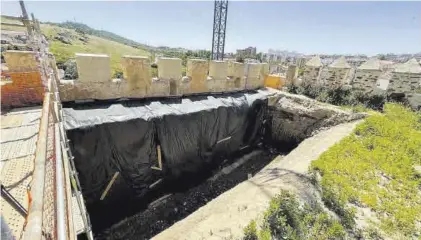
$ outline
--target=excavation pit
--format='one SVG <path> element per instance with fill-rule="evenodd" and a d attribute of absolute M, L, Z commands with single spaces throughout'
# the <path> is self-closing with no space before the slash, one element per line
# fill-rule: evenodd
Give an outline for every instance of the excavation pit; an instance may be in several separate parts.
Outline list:
<path fill-rule="evenodd" d="M 257 173 L 280 153 L 286 154 L 315 130 L 358 118 L 352 114 L 300 96 L 293 95 L 270 89 L 213 96 L 196 96 L 171 99 L 71 104 L 64 107 L 65 124 L 84 197 L 92 223 L 94 235 L 98 239 L 149 239 L 195 211 L 223 193 Z"/>

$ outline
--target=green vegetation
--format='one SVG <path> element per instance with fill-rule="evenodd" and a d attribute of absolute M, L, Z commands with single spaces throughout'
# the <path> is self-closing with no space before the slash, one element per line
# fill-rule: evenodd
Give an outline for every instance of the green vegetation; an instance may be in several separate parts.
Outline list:
<path fill-rule="evenodd" d="M 394 103 L 385 103 L 383 113 L 372 114 L 362 123 L 358 125 L 352 134 L 333 146 L 325 152 L 316 160 L 312 162 L 309 170 L 314 184 L 320 184 L 322 191 L 322 199 L 325 207 L 336 213 L 339 219 L 335 220 L 318 205 L 310 206 L 306 204 L 302 206 L 294 195 L 284 190 L 271 201 L 269 209 L 264 213 L 263 223 L 259 226 L 256 221 L 252 221 L 244 230 L 244 239 L 249 240 L 266 239 L 344 239 L 350 237 L 370 239 L 382 239 L 386 237 L 393 239 L 415 239 L 420 237 L 421 207 L 421 174 L 416 172 L 414 166 L 421 165 L 421 113 L 412 111 L 402 105 Z M 360 216 L 362 210 L 371 212 L 363 216 L 365 223 L 356 227 L 355 216 Z M 362 111 L 366 109 L 362 106 L 358 105 L 351 108 L 356 111 Z"/>
<path fill-rule="evenodd" d="M 311 169 L 314 173 L 319 172 L 322 177 L 320 182 L 323 192 L 323 198 L 325 205 L 337 213 L 341 218 L 345 227 L 352 227 L 356 207 L 367 207 L 371 209 L 379 220 L 379 223 L 371 222 L 373 229 L 379 229 L 390 237 L 403 236 L 407 238 L 414 237 L 414 233 L 421 230 L 415 223 L 421 221 L 421 196 L 419 192 L 421 181 L 420 176 L 416 175 L 413 165 L 421 165 L 421 114 L 412 112 L 399 104 L 387 103 L 384 107 L 384 114 L 375 114 L 369 117 L 357 127 L 354 133 L 329 149 L 317 160 L 312 162 Z M 370 230 L 370 236 L 376 232 Z"/>
<path fill-rule="evenodd" d="M 55 55 L 58 66 L 63 66 L 69 60 L 74 58 L 76 53 L 83 53 L 106 54 L 110 56 L 111 67 L 113 75 L 116 76 L 122 72 L 121 63 L 121 56 L 126 55 L 149 56 L 151 55 L 144 47 L 142 50 L 143 45 L 127 39 L 112 33 L 93 29 L 83 24 L 71 23 L 67 22 L 62 24 L 41 24 L 41 30 L 49 42 L 50 51 Z M 1 25 L 1 30 L 22 31 L 26 31 L 24 27 L 8 26 Z M 22 24 L 22 22 L 2 16 L 1 18 L 2 22 L 6 22 Z M 61 35 L 65 35 L 66 40 L 69 40 L 70 44 L 67 44 L 57 38 Z"/>
<path fill-rule="evenodd" d="M 381 109 L 384 104 L 386 100 L 386 95 L 372 94 L 368 94 L 350 89 L 336 88 L 326 88 L 325 86 L 312 84 L 306 84 L 304 83 L 298 86 L 292 84 L 287 87 L 287 91 L 291 93 L 297 94 L 301 94 L 319 101 L 329 103 L 334 105 L 343 106 L 358 106 L 377 110 Z"/>
<path fill-rule="evenodd" d="M 126 55 L 148 56 L 151 54 L 144 50 L 136 48 L 116 42 L 98 37 L 94 36 L 88 36 L 87 42 L 80 40 L 85 34 L 78 33 L 74 30 L 63 29 L 59 27 L 51 25 L 42 24 L 41 28 L 50 43 L 50 50 L 55 56 L 58 64 L 63 64 L 70 59 L 74 58 L 75 53 L 85 53 L 106 54 L 110 56 L 111 67 L 114 75 L 122 70 L 120 62 L 121 60 L 121 56 Z M 67 44 L 54 38 L 61 32 L 65 32 L 71 37 L 71 44 Z"/>
<path fill-rule="evenodd" d="M 85 24 L 81 23 L 67 21 L 63 23 L 46 23 L 52 26 L 57 26 L 61 28 L 65 28 L 74 30 L 79 33 L 86 34 L 109 40 L 129 46 L 146 50 L 150 47 L 146 45 L 138 43 L 138 42 L 131 40 L 110 32 L 102 30 L 97 30 L 92 28 Z"/>
<path fill-rule="evenodd" d="M 271 200 L 269 208 L 265 213 L 263 223 L 260 230 L 258 230 L 256 221 L 252 221 L 244 230 L 244 240 L 255 240 L 259 239 L 263 240 L 278 239 L 289 239 L 293 240 L 298 239 L 313 239 L 317 240 L 324 239 L 344 239 L 346 234 L 343 227 L 338 221 L 334 220 L 326 213 L 322 209 L 319 205 L 310 206 L 306 203 L 302 207 L 295 195 L 283 190 L 278 196 Z"/>
<path fill-rule="evenodd" d="M 211 56 L 211 52 L 206 50 L 202 50 L 194 51 L 189 50 L 184 52 L 168 50 L 164 51 L 163 50 L 162 55 L 165 57 L 174 57 L 182 59 L 182 65 L 186 67 L 187 59 L 205 59 L 209 60 Z"/>
<path fill-rule="evenodd" d="M 50 51 L 55 55 L 58 66 L 66 70 L 66 66 L 74 66 L 74 62 L 70 61 L 75 58 L 75 53 L 83 53 L 106 54 L 110 56 L 112 72 L 114 77 L 118 77 L 122 75 L 121 56 L 126 55 L 151 56 L 154 61 L 154 54 L 166 57 L 176 57 L 182 59 L 183 71 L 185 75 L 187 59 L 191 58 L 210 59 L 211 51 L 203 50 L 194 51 L 177 48 L 161 47 L 156 48 L 128 39 L 107 31 L 93 29 L 85 24 L 67 21 L 63 23 L 45 23 L 41 24 L 41 30 L 46 37 L 50 44 Z M 11 26 L 6 26 L 2 25 L 2 30 L 25 31 L 25 27 Z M 23 24 L 18 20 L 12 19 L 2 16 L 1 21 L 10 23 Z M 68 79 L 74 79 L 78 74 L 72 70 L 70 73 L 66 73 Z M 157 68 L 152 68 L 153 77 L 157 75 Z"/>

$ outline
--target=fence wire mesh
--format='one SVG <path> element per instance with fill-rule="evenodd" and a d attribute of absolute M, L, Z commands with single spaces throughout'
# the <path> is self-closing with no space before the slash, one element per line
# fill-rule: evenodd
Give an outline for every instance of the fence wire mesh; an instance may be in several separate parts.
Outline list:
<path fill-rule="evenodd" d="M 47 150 L 45 166 L 45 174 L 43 210 L 43 223 L 42 227 L 43 231 L 43 239 L 55 239 L 56 233 L 56 199 L 55 178 L 56 174 L 55 170 L 55 166 L 54 127 L 54 119 L 51 105 L 50 108 L 48 120 L 47 141 Z"/>

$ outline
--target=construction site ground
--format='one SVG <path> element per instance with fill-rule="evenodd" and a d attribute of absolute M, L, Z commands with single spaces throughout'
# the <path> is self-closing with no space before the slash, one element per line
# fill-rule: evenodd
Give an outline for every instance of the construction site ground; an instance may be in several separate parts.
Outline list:
<path fill-rule="evenodd" d="M 5 186 L 6 190 L 26 209 L 28 209 L 28 201 L 27 188 L 32 179 L 32 174 L 34 166 L 34 160 L 42 110 L 41 106 L 26 108 L 17 108 L 6 112 L 2 112 L 1 117 L 1 139 L 0 146 L 1 160 L 0 164 L 1 174 L 1 184 Z M 19 239 L 23 230 L 25 218 L 16 210 L 2 197 L 1 200 L 1 213 L 16 239 Z M 81 232 L 83 228 L 80 211 L 75 199 L 73 196 L 73 214 L 75 229 L 77 233 Z"/>
<path fill-rule="evenodd" d="M 1 115 L 1 141 L 0 145 L 1 157 L 1 182 L 14 198 L 27 210 L 28 206 L 27 187 L 32 178 L 33 164 L 38 134 L 41 115 L 41 107 L 34 107 L 32 108 L 21 108 L 10 111 Z M 15 237 L 19 238 L 23 229 L 25 218 L 1 197 L 1 209 L 2 215 Z"/>
<path fill-rule="evenodd" d="M 240 184 L 216 198 L 190 215 L 154 237 L 154 239 L 236 239 L 242 235 L 244 227 L 248 225 L 251 220 L 258 219 L 267 208 L 271 199 L 283 189 L 294 191 L 301 199 L 316 200 L 320 198 L 318 191 L 311 183 L 307 172 L 311 161 L 316 159 L 330 147 L 351 133 L 360 121 L 342 124 L 320 132 L 314 136 L 305 140 L 296 148 L 286 156 L 280 156 L 276 158 L 256 175 Z"/>

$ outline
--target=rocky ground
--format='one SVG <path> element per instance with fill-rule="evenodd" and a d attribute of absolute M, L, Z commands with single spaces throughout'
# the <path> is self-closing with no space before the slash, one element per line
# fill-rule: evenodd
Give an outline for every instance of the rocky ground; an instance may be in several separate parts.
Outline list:
<path fill-rule="evenodd" d="M 269 110 L 271 117 L 270 130 L 267 132 L 271 134 L 268 137 L 278 144 L 291 143 L 293 142 L 298 143 L 320 130 L 342 123 L 360 119 L 368 115 L 364 113 L 353 113 L 341 109 L 335 106 L 317 101 L 301 95 L 291 94 L 282 91 L 269 99 Z"/>

